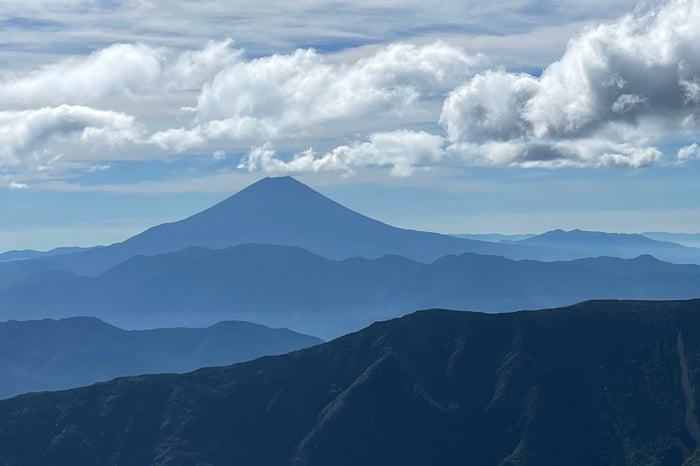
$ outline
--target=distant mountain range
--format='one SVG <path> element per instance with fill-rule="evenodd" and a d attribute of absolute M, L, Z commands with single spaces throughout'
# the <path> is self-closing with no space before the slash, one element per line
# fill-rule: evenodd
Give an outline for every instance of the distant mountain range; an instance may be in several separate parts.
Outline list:
<path fill-rule="evenodd" d="M 46 251 L 26 250 L 16 250 L 0 253 L 0 262 L 33 259 L 77 253 L 86 251 L 93 248 L 71 247 L 61 247 Z"/>
<path fill-rule="evenodd" d="M 540 234 L 463 234 L 447 235 L 396 228 L 347 209 L 291 177 L 263 178 L 214 206 L 183 220 L 156 226 L 122 242 L 105 247 L 63 247 L 46 251 L 22 250 L 0 253 L 0 289 L 36 272 L 46 270 L 64 270 L 83 275 L 97 275 L 137 255 L 155 255 L 193 247 L 221 249 L 244 244 L 268 244 L 300 247 L 323 257 L 337 260 L 353 257 L 378 258 L 385 255 L 396 255 L 427 263 L 445 255 L 468 252 L 513 258 L 550 261 L 604 256 L 630 258 L 648 254 L 662 260 L 677 263 L 700 263 L 700 248 L 691 247 L 700 244 L 700 234 L 690 234 L 651 232 L 643 234 L 624 234 L 577 230 L 555 230 Z"/>
<path fill-rule="evenodd" d="M 0 293 L 0 319 L 91 315 L 127 328 L 182 325 L 206 325 L 220 320 L 237 319 L 290 328 L 326 338 L 359 328 L 376 320 L 400 315 L 411 310 L 434 307 L 489 311 L 504 311 L 564 305 L 595 298 L 680 299 L 700 297 L 700 266 L 669 264 L 645 255 L 635 259 L 599 258 L 562 262 L 514 261 L 500 257 L 471 254 L 444 257 L 428 265 L 393 255 L 374 260 L 358 258 L 336 261 L 317 256 L 300 248 L 265 245 L 246 245 L 220 250 L 193 248 L 157 256 L 137 256 L 95 278 L 78 276 L 67 272 L 48 272 L 36 275 Z"/>
<path fill-rule="evenodd" d="M 267 244 L 300 247 L 320 256 L 332 259 L 359 257 L 374 259 L 387 255 L 395 255 L 422 262 L 430 262 L 449 254 L 471 253 L 500 256 L 515 259 L 530 259 L 546 261 L 605 256 L 630 258 L 646 254 L 674 263 L 700 263 L 700 250 L 666 242 L 656 241 L 636 235 L 620 235 L 575 231 L 570 232 L 556 231 L 522 240 L 493 242 L 397 228 L 354 212 L 331 200 L 291 177 L 263 179 L 210 208 L 181 221 L 156 226 L 123 242 L 84 251 L 57 250 L 37 255 L 32 252 L 9 253 L 6 257 L 26 259 L 0 262 L 0 290 L 9 288 L 25 278 L 42 271 L 65 271 L 87 276 L 96 276 L 135 256 L 169 253 L 192 247 L 220 249 L 246 244 Z"/>
<path fill-rule="evenodd" d="M 280 354 L 322 343 L 319 339 L 284 329 L 274 329 L 245 322 L 222 322 L 208 328 L 189 329 L 183 328 L 158 329 L 142 331 L 125 331 L 93 318 L 78 317 L 63 320 L 13 321 L 0 323 L 0 399 L 27 392 L 70 388 L 112 379 L 119 376 L 169 372 L 187 372 L 201 367 L 223 365 L 244 361 L 267 355 Z"/>
<path fill-rule="evenodd" d="M 461 239 L 446 235 L 396 228 L 352 211 L 331 200 L 291 177 L 264 178 L 209 209 L 180 221 L 156 226 L 123 242 L 89 251 L 15 262 L 0 263 L 0 289 L 9 287 L 26 277 L 43 270 L 62 270 L 84 275 L 97 275 L 137 255 L 151 255 L 173 252 L 190 247 L 220 249 L 249 243 L 283 245 L 300 247 L 327 258 L 340 259 L 355 257 L 377 258 L 389 254 L 393 254 L 420 261 L 431 261 L 447 254 L 470 252 L 517 258 L 532 257 L 539 254 L 535 249 L 527 246 Z"/>
<path fill-rule="evenodd" d="M 661 260 L 677 263 L 700 263 L 700 249 L 683 246 L 672 242 L 655 240 L 640 234 L 626 234 L 576 230 L 569 231 L 555 230 L 543 234 L 513 242 L 517 244 L 549 250 L 551 254 L 564 259 L 572 259 L 584 257 L 594 257 L 605 256 L 625 258 L 631 258 L 646 254 L 652 255 Z"/>
<path fill-rule="evenodd" d="M 700 248 L 700 233 L 695 234 L 681 233 L 655 232 L 644 232 L 643 235 L 656 240 L 663 241 L 673 242 L 691 247 Z"/>
<path fill-rule="evenodd" d="M 698 465 L 700 437 L 697 407 L 700 401 L 700 300 L 685 302 L 589 302 L 566 309 L 494 315 L 430 310 L 376 325 L 311 349 L 222 368 L 204 369 L 185 375 L 164 375 L 122 379 L 66 392 L 27 395 L 0 402 L 0 464 L 9 466 L 84 465 L 98 466 L 165 465 L 347 466 L 426 465 L 533 466 Z"/>
<path fill-rule="evenodd" d="M 463 234 L 456 234 L 450 235 L 458 238 L 493 242 L 512 241 L 510 242 L 518 241 L 530 238 L 537 235 L 533 234 L 470 234 L 467 233 Z"/>
<path fill-rule="evenodd" d="M 531 234 L 516 234 L 512 235 L 494 234 L 466 234 L 452 235 L 461 238 L 488 241 L 499 243 L 517 244 L 532 247 L 531 251 L 538 253 L 529 258 L 543 260 L 569 260 L 578 258 L 607 256 L 611 257 L 632 258 L 642 255 L 651 255 L 661 260 L 676 263 L 689 263 L 700 264 L 700 249 L 693 246 L 700 246 L 700 235 L 664 233 L 628 234 L 578 230 L 566 231 L 559 229 L 537 235 Z"/>
<path fill-rule="evenodd" d="M 700 263 L 700 250 L 636 235 L 557 230 L 523 239 L 490 242 L 396 228 L 351 211 L 291 177 L 263 179 L 218 204 L 182 221 L 156 226 L 119 244 L 75 252 L 65 248 L 18 260 L 24 252 L 4 256 L 17 259 L 0 262 L 0 319 L 62 318 L 77 315 L 92 315 L 126 328 L 209 325 L 222 320 L 239 319 L 275 326 L 284 326 L 329 338 L 368 324 L 377 319 L 392 317 L 418 308 L 441 307 L 489 311 L 505 311 L 563 305 L 594 298 L 679 299 L 700 296 L 699 267 L 668 264 L 654 260 L 649 255 L 674 263 Z M 629 258 L 627 262 L 598 256 Z M 586 257 L 593 259 L 557 262 Z M 510 259 L 537 259 L 518 262 Z"/>

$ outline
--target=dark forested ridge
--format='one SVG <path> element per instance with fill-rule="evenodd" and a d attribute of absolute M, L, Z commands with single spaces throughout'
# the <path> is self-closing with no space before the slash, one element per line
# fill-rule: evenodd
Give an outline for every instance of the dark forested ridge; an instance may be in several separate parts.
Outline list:
<path fill-rule="evenodd" d="M 378 324 L 317 347 L 222 368 L 205 369 L 188 374 L 128 378 L 65 392 L 27 395 L 0 402 L 0 462 L 3 466 L 122 465 L 397 465 L 493 465 L 582 466 L 699 464 L 692 459 L 700 442 L 697 427 L 700 378 L 700 300 L 677 302 L 593 301 L 563 309 L 491 315 L 449 311 L 424 311 Z"/>
<path fill-rule="evenodd" d="M 65 389 L 112 379 L 119 376 L 169 372 L 186 372 L 203 367 L 229 364 L 245 361 L 266 355 L 280 354 L 321 343 L 319 339 L 284 329 L 274 329 L 246 322 L 222 322 L 207 328 L 166 328 L 138 331 L 126 331 L 93 318 L 81 317 L 61 320 L 21 321 L 0 322 L 0 399 L 32 391 Z"/>

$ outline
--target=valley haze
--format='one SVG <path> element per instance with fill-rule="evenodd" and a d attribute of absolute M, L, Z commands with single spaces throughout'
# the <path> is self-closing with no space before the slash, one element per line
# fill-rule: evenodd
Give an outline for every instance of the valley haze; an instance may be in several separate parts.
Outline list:
<path fill-rule="evenodd" d="M 351 211 L 291 177 L 262 179 L 212 207 L 180 221 L 155 226 L 127 240 L 109 246 L 0 263 L 0 319 L 62 318 L 88 314 L 125 328 L 211 325 L 221 320 L 246 320 L 331 338 L 381 319 L 397 316 L 415 309 L 437 307 L 498 312 L 565 305 L 589 299 L 612 298 L 643 299 L 680 299 L 698 297 L 700 250 L 643 236 L 559 230 L 515 241 L 490 242 L 397 228 Z"/>

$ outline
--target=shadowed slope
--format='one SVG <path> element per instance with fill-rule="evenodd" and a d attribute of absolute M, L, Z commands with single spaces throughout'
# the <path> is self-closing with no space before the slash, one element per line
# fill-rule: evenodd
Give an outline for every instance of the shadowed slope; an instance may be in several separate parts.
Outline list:
<path fill-rule="evenodd" d="M 248 360 L 265 355 L 280 354 L 321 343 L 319 339 L 283 329 L 273 329 L 246 322 L 222 322 L 208 328 L 175 328 L 140 331 L 125 331 L 93 318 L 80 317 L 62 320 L 14 321 L 0 323 L 0 399 L 31 391 L 70 388 L 127 375 L 162 372 L 185 372 L 207 366 L 223 365 Z"/>
<path fill-rule="evenodd" d="M 8 466 L 129 465 L 251 464 L 265 465 L 464 465 L 503 466 L 680 465 L 699 448 L 686 424 L 687 403 L 697 401 L 700 372 L 700 302 L 641 302 L 597 301 L 557 310 L 491 315 L 430 310 L 383 323 L 314 348 L 228 367 L 202 370 L 190 374 L 129 378 L 68 392 L 24 396 L 0 403 L 0 463 Z"/>

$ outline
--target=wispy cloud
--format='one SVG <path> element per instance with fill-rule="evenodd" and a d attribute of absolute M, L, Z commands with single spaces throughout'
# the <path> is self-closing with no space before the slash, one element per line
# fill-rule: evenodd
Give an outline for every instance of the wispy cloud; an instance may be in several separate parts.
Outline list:
<path fill-rule="evenodd" d="M 635 7 L 635 0 L 537 2 L 530 0 L 507 0 L 499 3 L 478 1 L 360 0 L 343 3 L 331 0 L 301 0 L 294 2 L 271 0 L 262 2 L 207 0 L 192 2 L 181 0 L 152 0 L 147 2 L 138 0 L 4 0 L 1 17 L 10 22 L 14 19 L 17 27 L 0 31 L 0 40 L 15 49 L 46 53 L 48 43 L 54 44 L 55 53 L 76 53 L 118 42 L 143 42 L 179 48 L 192 48 L 211 38 L 224 39 L 234 31 L 245 47 L 256 55 L 291 51 L 299 47 L 313 46 L 327 51 L 367 44 L 419 39 L 433 34 L 469 36 L 479 34 L 487 34 L 495 37 L 526 32 L 536 27 L 612 18 Z"/>

